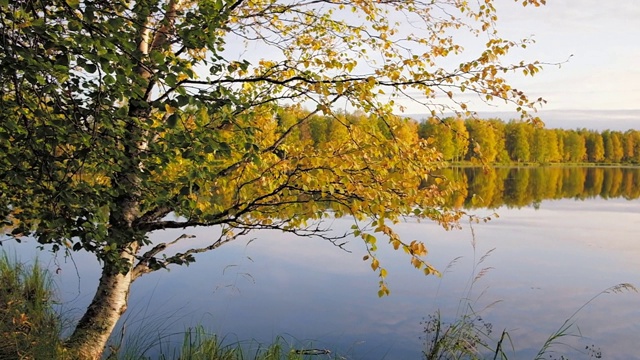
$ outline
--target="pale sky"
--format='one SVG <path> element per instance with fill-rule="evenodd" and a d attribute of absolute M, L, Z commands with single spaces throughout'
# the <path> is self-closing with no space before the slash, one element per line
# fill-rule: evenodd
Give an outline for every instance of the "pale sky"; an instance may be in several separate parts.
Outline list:
<path fill-rule="evenodd" d="M 499 9 L 499 27 L 505 36 L 527 36 L 533 34 L 537 42 L 526 53 L 530 58 L 548 62 L 560 62 L 573 55 L 561 68 L 546 66 L 543 71 L 534 77 L 517 82 L 534 96 L 542 96 L 548 100 L 545 110 L 625 110 L 640 109 L 640 12 L 640 2 L 633 0 L 605 1 L 599 0 L 548 0 L 546 6 L 537 8 L 529 6 L 525 8 L 511 1 L 504 0 Z"/>
<path fill-rule="evenodd" d="M 563 63 L 560 67 L 556 65 L 545 65 L 542 71 L 534 76 L 509 75 L 510 84 L 529 95 L 531 99 L 543 98 L 547 101 L 538 115 L 546 121 L 545 117 L 577 121 L 557 126 L 573 128 L 582 126 L 577 120 L 587 121 L 586 128 L 640 129 L 640 31 L 640 0 L 603 1 L 599 0 L 547 0 L 547 5 L 539 7 L 529 6 L 523 7 L 520 0 L 495 0 L 499 18 L 497 24 L 501 37 L 516 40 L 532 36 L 536 43 L 529 46 L 524 50 L 517 49 L 510 54 L 504 63 L 528 62 L 538 60 L 544 63 Z M 469 102 L 469 108 L 482 114 L 515 110 L 513 105 L 497 102 L 490 106 L 465 93 L 457 98 Z M 244 48 L 239 44 L 229 43 L 229 48 L 237 53 L 238 58 L 248 58 L 253 61 L 263 57 L 268 59 L 270 54 L 259 47 Z M 399 100 L 397 104 L 405 106 L 404 115 L 425 114 L 430 110 L 412 102 Z M 612 125 L 599 123 L 603 115 L 609 120 L 625 120 Z M 469 52 L 465 60 L 479 56 L 478 52 Z M 456 59 L 450 59 L 452 68 L 457 68 Z M 473 39 L 475 43 L 484 44 L 484 39 Z M 615 119 L 607 117 L 616 109 Z M 507 120 L 510 116 L 500 116 Z M 469 43 L 468 49 L 475 44 Z"/>
<path fill-rule="evenodd" d="M 597 0 L 547 0 L 547 5 L 540 7 L 524 6 L 511 0 L 502 0 L 496 5 L 499 17 L 498 26 L 501 36 L 513 40 L 533 36 L 536 43 L 511 55 L 509 59 L 513 62 L 537 60 L 548 63 L 564 62 L 560 67 L 547 65 L 533 77 L 518 76 L 511 78 L 511 84 L 535 99 L 542 97 L 549 102 L 540 109 L 539 115 L 549 127 L 605 129 L 627 130 L 631 128 L 640 129 L 640 1 L 632 0 L 607 1 Z M 516 117 L 513 107 L 498 102 L 491 106 L 473 101 L 474 110 L 478 111 L 481 117 L 496 116 L 506 120 Z M 407 114 L 425 114 L 418 107 L 408 109 Z"/>

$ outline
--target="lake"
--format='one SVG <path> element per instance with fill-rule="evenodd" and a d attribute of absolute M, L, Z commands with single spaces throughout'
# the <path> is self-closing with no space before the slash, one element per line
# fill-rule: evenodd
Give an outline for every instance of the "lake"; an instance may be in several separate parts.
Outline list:
<path fill-rule="evenodd" d="M 251 340 L 268 343 L 280 335 L 299 346 L 326 348 L 348 359 L 419 359 L 423 348 L 423 321 L 438 309 L 444 321 L 452 321 L 465 305 L 464 298 L 492 329 L 493 346 L 504 329 L 508 332 L 515 350 L 505 341 L 505 352 L 513 359 L 533 358 L 548 336 L 558 329 L 566 319 L 597 294 L 614 285 L 625 282 L 640 286 L 640 168 L 542 168 L 456 169 L 445 172 L 459 182 L 459 190 L 451 200 L 452 206 L 464 207 L 470 213 L 482 216 L 500 214 L 487 223 L 462 222 L 460 230 L 446 231 L 431 223 L 417 223 L 410 218 L 394 227 L 406 240 L 423 240 L 429 249 L 428 261 L 444 273 L 441 278 L 423 275 L 409 264 L 408 257 L 380 245 L 379 256 L 382 265 L 389 270 L 390 297 L 377 298 L 377 276 L 362 258 L 366 251 L 361 241 L 354 238 L 346 247 L 349 253 L 321 240 L 303 239 L 266 230 L 201 256 L 190 266 L 152 273 L 134 282 L 129 309 L 124 318 L 126 332 L 144 346 L 163 336 L 163 346 L 168 347 L 182 338 L 167 336 L 198 324 L 225 337 L 228 342 Z M 640 294 L 633 292 L 601 295 L 577 314 L 572 332 L 583 336 L 560 339 L 569 346 L 554 346 L 553 359 L 565 354 L 572 358 L 589 358 L 586 348 L 592 346 L 607 359 L 627 359 L 637 357 L 637 341 L 640 337 Z M 40 252 L 41 259 L 59 272 L 55 277 L 63 301 L 62 310 L 66 317 L 78 317 L 91 299 L 99 276 L 97 263 L 87 255 L 75 254 L 73 260 Z M 34 254 L 33 245 L 12 244 L 24 261 Z M 216 234 L 216 228 L 186 231 L 203 241 Z M 154 233 L 154 239 L 166 242 L 181 235 L 180 231 Z M 330 225 L 338 232 L 347 230 L 351 222 L 338 218 Z M 484 268 L 489 268 L 477 282 L 472 280 Z M 147 350 L 147 356 L 157 355 L 157 347 Z M 481 264 L 477 262 L 490 251 Z"/>

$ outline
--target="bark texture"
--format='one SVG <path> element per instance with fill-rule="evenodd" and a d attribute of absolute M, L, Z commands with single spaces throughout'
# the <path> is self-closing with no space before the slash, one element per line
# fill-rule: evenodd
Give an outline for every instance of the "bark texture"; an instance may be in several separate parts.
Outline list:
<path fill-rule="evenodd" d="M 110 336 L 121 315 L 126 311 L 130 287 L 134 279 L 132 270 L 124 274 L 118 271 L 117 266 L 105 263 L 96 293 L 87 310 L 77 325 L 75 331 L 66 343 L 67 356 L 72 359 L 100 359 Z M 133 256 L 128 252 L 123 252 L 121 256 L 133 263 Z"/>
<path fill-rule="evenodd" d="M 115 325 L 127 308 L 128 298 L 131 285 L 137 277 L 150 271 L 147 267 L 144 272 L 139 268 L 134 271 L 136 256 L 140 248 L 140 241 L 144 234 L 135 224 L 145 217 L 140 212 L 141 182 L 140 174 L 145 170 L 140 155 L 147 149 L 150 140 L 148 131 L 138 128 L 133 122 L 127 125 L 125 134 L 120 141 L 127 159 L 120 165 L 122 170 L 111 175 L 111 183 L 117 189 L 113 192 L 119 195 L 114 198 L 109 221 L 112 245 L 117 245 L 119 252 L 119 258 L 100 256 L 103 266 L 102 275 L 94 298 L 66 344 L 67 353 L 71 359 L 100 359 Z M 150 95 L 155 84 L 150 78 L 155 70 L 144 63 L 152 50 L 169 51 L 169 39 L 174 35 L 176 18 L 181 4 L 181 0 L 167 0 L 164 17 L 161 22 L 140 13 L 137 23 L 142 24 L 138 38 L 138 48 L 141 57 L 134 70 L 147 84 L 146 94 L 141 98 L 129 99 L 129 116 L 142 120 L 150 116 L 151 102 Z M 160 213 L 166 214 L 168 210 Z"/>

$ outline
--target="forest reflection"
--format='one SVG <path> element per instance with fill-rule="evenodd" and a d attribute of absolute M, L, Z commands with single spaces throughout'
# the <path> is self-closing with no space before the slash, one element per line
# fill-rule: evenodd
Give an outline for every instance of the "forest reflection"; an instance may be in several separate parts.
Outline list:
<path fill-rule="evenodd" d="M 636 199 L 640 197 L 640 168 L 636 167 L 522 167 L 518 168 L 498 167 L 493 168 L 471 167 L 463 168 L 455 168 L 443 169 L 441 175 L 450 180 L 450 184 L 456 189 L 451 196 L 449 205 L 456 208 L 486 208 L 493 209 L 503 206 L 512 207 L 539 206 L 540 202 L 547 199 L 561 199 L 565 198 L 584 199 L 600 197 L 605 199 L 614 198 Z"/>

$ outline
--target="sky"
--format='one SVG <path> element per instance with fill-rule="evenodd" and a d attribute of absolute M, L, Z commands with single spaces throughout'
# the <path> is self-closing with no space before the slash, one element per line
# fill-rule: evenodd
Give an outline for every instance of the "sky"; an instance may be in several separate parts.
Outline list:
<path fill-rule="evenodd" d="M 631 0 L 615 1 L 587 0 L 547 0 L 547 5 L 539 7 L 524 6 L 511 0 L 499 0 L 496 5 L 498 12 L 498 29 L 503 37 L 517 39 L 532 36 L 536 43 L 515 54 L 511 61 L 536 60 L 547 63 L 563 63 L 559 66 L 545 65 L 542 71 L 533 77 L 514 77 L 512 84 L 533 98 L 543 97 L 548 102 L 540 110 L 539 115 L 549 126 L 570 128 L 583 127 L 597 129 L 610 129 L 625 130 L 631 128 L 640 129 L 640 27 L 640 2 Z M 513 107 L 498 104 L 491 106 L 476 102 L 475 108 L 481 116 L 516 117 L 514 112 L 508 113 Z M 417 108 L 409 108 L 407 114 L 423 113 Z"/>
<path fill-rule="evenodd" d="M 551 127 L 627 130 L 631 128 L 640 129 L 640 25 L 640 3 L 636 0 L 605 1 L 599 0 L 547 0 L 545 7 L 522 6 L 522 0 L 495 0 L 499 19 L 497 25 L 501 37 L 512 40 L 531 37 L 536 41 L 525 50 L 516 49 L 505 59 L 505 63 L 530 62 L 536 60 L 546 63 L 559 65 L 544 65 L 542 70 L 533 77 L 516 75 L 508 77 L 510 84 L 526 93 L 531 99 L 543 98 L 548 101 L 536 114 Z M 518 117 L 513 106 L 497 102 L 490 106 L 465 93 L 460 99 L 469 100 L 470 109 L 478 112 L 481 117 L 496 116 L 505 120 Z M 420 118 L 420 114 L 427 114 L 429 110 L 409 100 L 395 102 L 405 107 L 404 115 Z M 239 56 L 269 57 L 259 49 L 239 47 Z M 458 63 L 452 58 L 451 68 L 457 68 Z M 474 42 L 484 44 L 485 40 L 472 38 Z M 232 49 L 240 44 L 229 44 Z M 478 53 L 469 53 L 475 57 Z"/>
<path fill-rule="evenodd" d="M 623 130 L 631 128 L 640 129 L 640 68 L 638 64 L 640 57 L 640 2 L 630 0 L 618 1 L 584 0 L 548 0 L 546 6 L 537 8 L 529 6 L 525 7 L 511 1 L 504 0 L 499 5 L 499 29 L 505 36 L 533 36 L 537 43 L 527 48 L 526 55 L 528 59 L 537 59 L 544 62 L 562 62 L 569 59 L 560 66 L 546 66 L 537 76 L 518 79 L 515 84 L 534 98 L 541 96 L 548 101 L 541 110 L 540 116 L 549 126 L 571 128 L 579 127 Z M 495 112 L 503 109 L 487 109 Z"/>
<path fill-rule="evenodd" d="M 504 3 L 509 3 L 500 14 L 500 27 L 506 37 L 511 34 L 524 35 L 533 34 L 536 41 L 535 45 L 527 49 L 532 58 L 550 62 L 559 62 L 572 57 L 560 67 L 547 66 L 539 76 L 527 79 L 526 86 L 534 96 L 544 96 L 548 101 L 545 109 L 612 110 L 627 110 L 640 109 L 640 68 L 637 63 L 640 58 L 640 4 L 636 1 L 566 0 L 548 0 L 546 6 L 538 8 L 521 6 L 505 0 Z"/>

